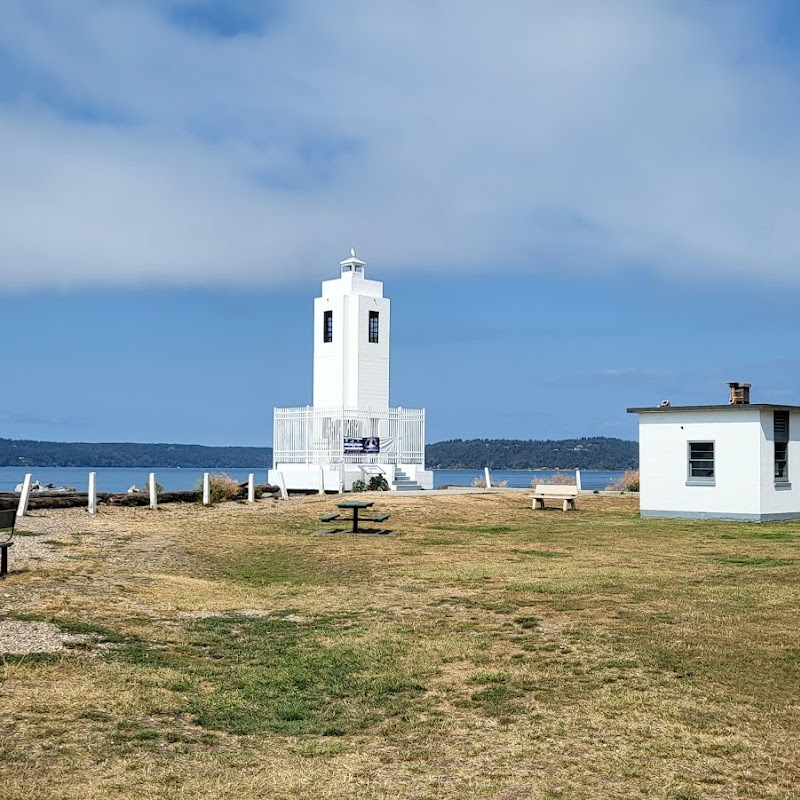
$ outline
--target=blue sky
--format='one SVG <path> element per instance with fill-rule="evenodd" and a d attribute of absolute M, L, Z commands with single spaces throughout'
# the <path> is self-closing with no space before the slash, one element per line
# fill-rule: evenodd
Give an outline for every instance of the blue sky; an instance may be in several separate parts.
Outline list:
<path fill-rule="evenodd" d="M 478 3 L 154 0 L 6 0 L 0 25 L 0 284 L 5 336 L 3 367 L 12 380 L 0 397 L 0 437 L 64 440 L 270 445 L 272 407 L 311 402 L 311 301 L 353 245 L 393 302 L 391 402 L 428 408 L 428 441 L 456 437 L 548 438 L 587 435 L 637 436 L 628 405 L 725 402 L 728 379 L 753 382 L 753 401 L 800 403 L 800 109 L 800 13 L 795 2 L 587 0 Z"/>

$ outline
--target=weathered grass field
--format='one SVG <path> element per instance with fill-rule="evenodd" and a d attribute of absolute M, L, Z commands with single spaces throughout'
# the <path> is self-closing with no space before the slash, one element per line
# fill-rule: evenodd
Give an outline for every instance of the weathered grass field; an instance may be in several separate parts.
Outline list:
<path fill-rule="evenodd" d="M 800 649 L 798 589 L 800 525 L 639 520 L 633 498 L 581 497 L 576 513 L 532 512 L 523 493 L 414 497 L 378 495 L 376 506 L 391 513 L 392 537 L 315 536 L 319 516 L 334 509 L 332 497 L 216 507 L 165 506 L 161 510 L 113 509 L 92 518 L 79 511 L 43 512 L 19 526 L 34 531 L 43 517 L 71 532 L 39 535 L 53 556 L 20 568 L 19 553 L 11 552 L 12 575 L 1 586 L 4 619 L 51 621 L 66 631 L 85 634 L 83 642 L 61 653 L 3 657 L 0 690 L 0 798 L 46 798 L 449 798 L 795 798 L 800 796 Z"/>

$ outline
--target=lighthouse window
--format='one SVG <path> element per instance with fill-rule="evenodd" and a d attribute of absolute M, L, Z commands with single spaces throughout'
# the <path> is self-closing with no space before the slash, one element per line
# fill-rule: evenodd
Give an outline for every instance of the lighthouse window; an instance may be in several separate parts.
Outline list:
<path fill-rule="evenodd" d="M 379 312 L 375 311 L 369 311 L 369 343 L 379 343 Z"/>
<path fill-rule="evenodd" d="M 329 310 L 324 312 L 323 337 L 324 343 L 330 343 L 333 339 L 333 312 Z"/>

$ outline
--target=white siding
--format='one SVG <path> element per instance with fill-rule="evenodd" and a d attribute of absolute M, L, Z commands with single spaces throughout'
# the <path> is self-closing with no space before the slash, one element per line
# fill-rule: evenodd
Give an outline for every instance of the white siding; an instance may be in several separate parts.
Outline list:
<path fill-rule="evenodd" d="M 800 514 L 800 412 L 790 412 L 788 460 L 789 483 L 776 483 L 774 479 L 774 411 L 764 409 L 761 413 L 761 459 L 762 463 L 761 482 L 762 513 L 767 515 L 776 514 L 784 515 L 791 514 Z"/>
<path fill-rule="evenodd" d="M 388 299 L 362 296 L 358 298 L 358 315 L 356 323 L 357 327 L 358 352 L 355 356 L 358 372 L 357 377 L 358 389 L 356 407 L 385 408 L 389 406 L 389 371 L 390 303 Z M 369 343 L 369 311 L 377 311 L 379 315 L 379 330 L 378 343 Z"/>
<path fill-rule="evenodd" d="M 743 409 L 694 410 L 640 414 L 640 466 L 641 480 L 640 507 L 643 515 L 665 512 L 674 515 L 756 517 L 761 514 L 761 470 L 762 428 L 758 409 Z M 692 441 L 714 441 L 715 473 L 714 485 L 688 485 L 688 443 Z"/>
<path fill-rule="evenodd" d="M 313 405 L 323 407 L 341 405 L 341 398 L 344 392 L 346 332 L 345 315 L 346 299 L 342 294 L 314 299 L 314 324 Z M 323 328 L 324 312 L 329 310 L 333 312 L 333 341 L 328 343 L 323 342 Z"/>

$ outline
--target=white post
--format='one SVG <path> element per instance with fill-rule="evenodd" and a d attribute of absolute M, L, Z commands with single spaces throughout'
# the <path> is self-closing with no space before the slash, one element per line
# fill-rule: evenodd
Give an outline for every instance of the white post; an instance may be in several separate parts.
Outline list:
<path fill-rule="evenodd" d="M 90 472 L 88 479 L 88 512 L 91 516 L 97 513 L 96 479 L 96 472 Z"/>
<path fill-rule="evenodd" d="M 282 499 L 288 499 L 288 493 L 283 473 L 281 470 L 277 474 L 278 480 L 278 484 L 280 491 Z"/>
<path fill-rule="evenodd" d="M 422 456 L 421 463 L 423 470 L 425 467 L 425 422 L 426 418 L 425 415 L 425 411 L 423 408 L 422 412 L 421 439 L 420 444 Z"/>
<path fill-rule="evenodd" d="M 202 503 L 207 506 L 211 504 L 210 493 L 210 473 L 206 472 L 203 475 L 203 492 Z"/>
<path fill-rule="evenodd" d="M 16 516 L 19 518 L 23 517 L 27 512 L 28 504 L 31 490 L 32 474 L 28 473 L 24 478 L 23 487 L 21 493 Z"/>
<path fill-rule="evenodd" d="M 149 482 L 150 507 L 153 511 L 157 509 L 156 475 L 152 471 L 149 475 Z"/>
<path fill-rule="evenodd" d="M 255 493 L 254 474 L 250 473 L 248 477 L 248 483 L 247 500 L 250 504 L 255 502 Z"/>
<path fill-rule="evenodd" d="M 324 477 L 324 469 L 321 464 L 319 467 L 319 489 L 318 494 L 323 495 L 325 494 Z"/>
<path fill-rule="evenodd" d="M 403 448 L 403 407 L 397 407 L 397 430 L 396 461 L 397 463 L 401 464 L 405 463 Z"/>
<path fill-rule="evenodd" d="M 576 473 L 575 475 L 577 491 L 580 493 L 582 491 L 581 474 L 580 470 L 576 468 Z"/>
<path fill-rule="evenodd" d="M 491 488 L 491 482 L 490 471 L 488 467 L 485 467 L 485 485 L 487 489 Z"/>
<path fill-rule="evenodd" d="M 311 426 L 310 413 L 311 406 L 306 406 L 305 421 L 305 429 L 304 433 L 305 437 L 305 453 L 306 465 L 310 464 L 310 455 L 311 441 L 310 430 Z"/>

